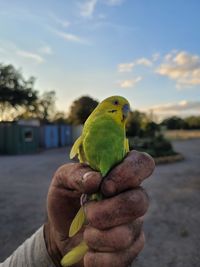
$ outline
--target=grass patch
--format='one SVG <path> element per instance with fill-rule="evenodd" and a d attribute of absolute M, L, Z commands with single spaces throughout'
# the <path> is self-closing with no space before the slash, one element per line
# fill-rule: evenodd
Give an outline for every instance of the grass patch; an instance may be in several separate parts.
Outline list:
<path fill-rule="evenodd" d="M 167 130 L 163 132 L 164 136 L 168 139 L 171 140 L 184 140 L 196 138 L 200 138 L 200 130 Z"/>

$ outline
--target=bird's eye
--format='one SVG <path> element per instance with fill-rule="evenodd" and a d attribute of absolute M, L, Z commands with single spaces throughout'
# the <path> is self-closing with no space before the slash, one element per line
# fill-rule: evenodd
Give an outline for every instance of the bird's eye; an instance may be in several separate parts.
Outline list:
<path fill-rule="evenodd" d="M 114 105 L 118 105 L 119 103 L 118 99 L 117 101 L 116 99 L 114 102 Z"/>

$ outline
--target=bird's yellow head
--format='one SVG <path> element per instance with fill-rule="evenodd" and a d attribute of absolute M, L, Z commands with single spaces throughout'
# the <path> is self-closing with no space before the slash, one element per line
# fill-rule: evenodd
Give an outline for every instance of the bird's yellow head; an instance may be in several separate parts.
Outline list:
<path fill-rule="evenodd" d="M 112 96 L 105 99 L 98 105 L 96 109 L 100 112 L 106 114 L 116 121 L 117 123 L 121 124 L 125 124 L 130 110 L 130 105 L 128 101 L 128 100 L 121 96 Z"/>

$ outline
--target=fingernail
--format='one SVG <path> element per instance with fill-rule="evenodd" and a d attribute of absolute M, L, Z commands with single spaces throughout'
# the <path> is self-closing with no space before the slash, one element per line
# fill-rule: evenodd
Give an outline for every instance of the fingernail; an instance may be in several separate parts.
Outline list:
<path fill-rule="evenodd" d="M 83 180 L 86 181 L 89 179 L 90 179 L 94 176 L 94 172 L 91 171 L 86 173 L 83 175 Z"/>
<path fill-rule="evenodd" d="M 82 178 L 82 181 L 81 181 L 84 188 L 84 193 L 90 194 L 93 193 L 97 192 L 102 179 L 101 175 L 100 174 L 100 173 L 94 171 L 90 171 L 86 173 L 85 173 Z"/>

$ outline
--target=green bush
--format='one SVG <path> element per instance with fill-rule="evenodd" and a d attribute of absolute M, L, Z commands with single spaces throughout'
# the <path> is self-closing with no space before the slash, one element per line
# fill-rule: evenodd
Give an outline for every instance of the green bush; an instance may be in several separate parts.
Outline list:
<path fill-rule="evenodd" d="M 144 151 L 148 153 L 153 157 L 160 157 L 174 155 L 178 153 L 174 152 L 173 148 L 171 144 L 162 134 L 160 125 L 152 121 L 150 117 L 146 114 L 138 111 L 131 111 L 129 117 L 128 116 L 127 127 L 127 136 L 129 136 L 129 141 L 130 147 L 131 149 L 135 149 L 140 151 Z"/>
<path fill-rule="evenodd" d="M 173 150 L 173 148 L 171 144 L 168 140 L 166 140 L 162 134 L 159 134 L 159 135 L 149 138 L 148 137 L 144 138 L 134 137 L 129 137 L 129 139 L 130 149 L 134 149 L 140 151 L 144 151 L 151 155 L 153 157 L 158 157 L 174 155 L 178 154 Z"/>

